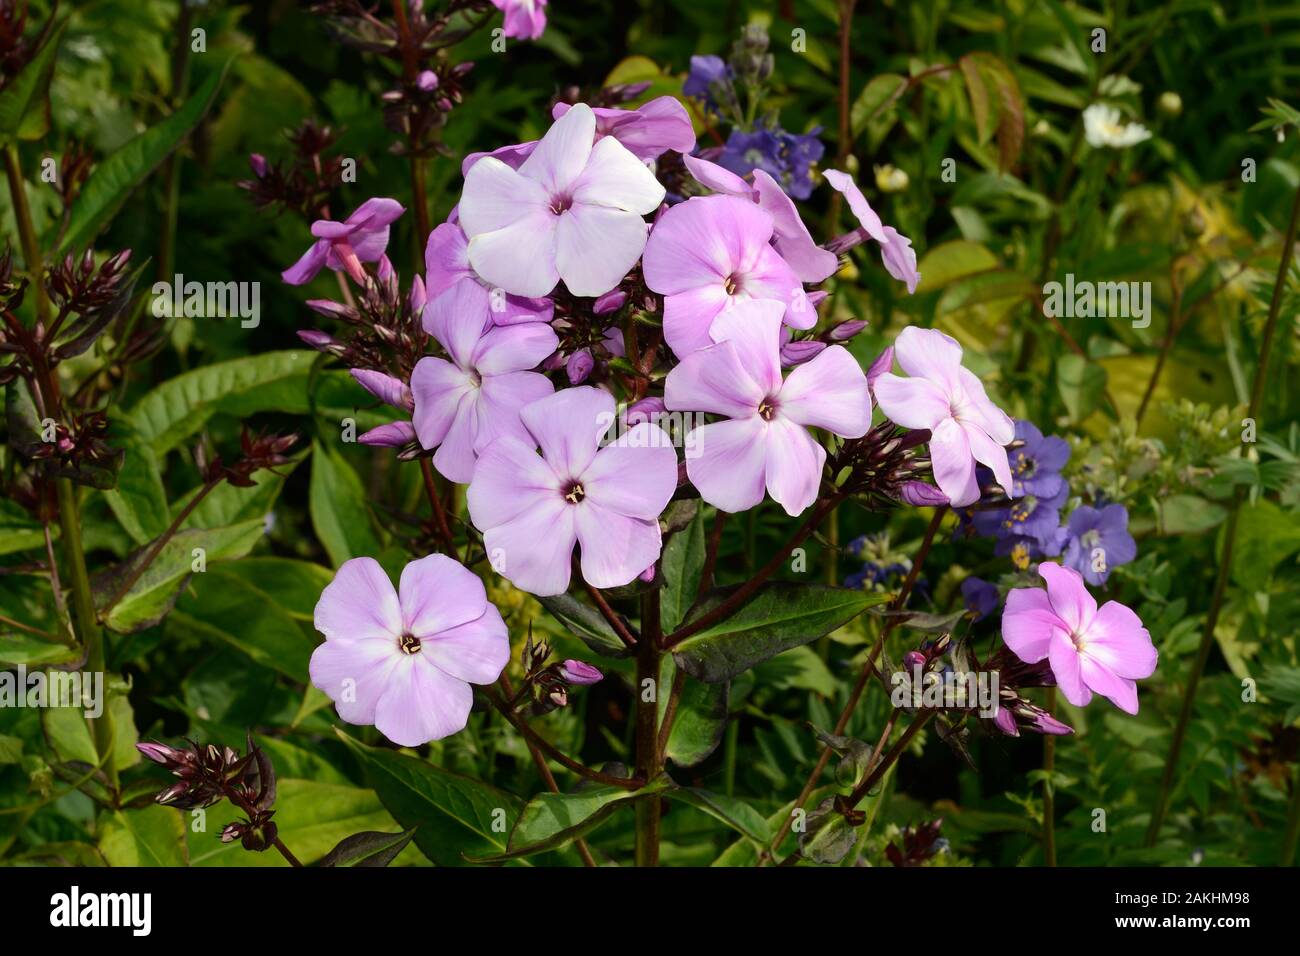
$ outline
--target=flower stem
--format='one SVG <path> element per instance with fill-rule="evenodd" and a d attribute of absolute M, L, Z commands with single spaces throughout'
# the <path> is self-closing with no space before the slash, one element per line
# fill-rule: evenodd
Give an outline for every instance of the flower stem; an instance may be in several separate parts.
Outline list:
<path fill-rule="evenodd" d="M 1174 729 L 1158 795 L 1145 840 L 1145 847 L 1154 846 L 1165 818 L 1174 778 L 1194 706 L 1196 692 L 1211 650 L 1231 571 L 1239 514 L 1245 495 L 1245 486 L 1237 486 L 1225 524 L 1223 549 L 1218 566 L 1213 594 L 1200 644 L 1189 674 L 1178 719 Z M 1295 195 L 1283 245 L 1268 315 L 1263 333 L 1247 416 L 1249 420 L 1256 421 L 1262 406 L 1264 387 L 1288 272 L 1294 256 L 1297 228 L 1300 218 L 1300 188 Z"/>
<path fill-rule="evenodd" d="M 895 743 L 885 755 L 870 771 L 866 777 L 857 785 L 847 799 L 849 805 L 854 808 L 866 797 L 888 769 L 897 761 L 916 735 L 929 721 L 934 715 L 935 711 L 926 711 L 917 715 Z"/>
<path fill-rule="evenodd" d="M 1045 733 L 1043 743 L 1043 768 L 1045 774 L 1043 804 L 1043 848 L 1045 863 L 1048 867 L 1056 867 L 1056 846 L 1054 826 L 1055 806 L 1054 797 L 1055 735 Z M 1050 715 L 1055 716 L 1056 706 L 1056 698 L 1055 687 L 1046 689 L 1046 710 Z"/>
<path fill-rule="evenodd" d="M 37 318 L 44 326 L 49 322 L 49 305 L 43 281 L 43 259 L 25 192 L 20 159 L 16 145 L 10 143 L 3 149 L 5 169 L 25 264 L 34 298 Z"/>
<path fill-rule="evenodd" d="M 659 747 L 657 720 L 661 655 L 659 644 L 661 636 L 659 590 L 653 590 L 643 595 L 641 628 L 643 639 L 638 646 L 636 675 L 635 748 L 638 775 L 647 781 L 653 780 L 662 771 L 663 763 Z M 637 800 L 635 807 L 635 862 L 638 867 L 653 867 L 658 865 L 661 803 L 657 793 Z M 646 701 L 648 686 L 655 689 Z"/>

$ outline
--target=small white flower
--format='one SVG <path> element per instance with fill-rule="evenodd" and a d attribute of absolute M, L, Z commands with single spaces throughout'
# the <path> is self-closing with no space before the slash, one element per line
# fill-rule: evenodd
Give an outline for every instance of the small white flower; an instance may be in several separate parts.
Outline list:
<path fill-rule="evenodd" d="M 1119 149 L 1133 146 L 1150 138 L 1151 134 L 1144 126 L 1135 123 L 1127 124 L 1122 122 L 1119 110 L 1114 107 L 1101 103 L 1095 103 L 1084 110 L 1083 117 L 1087 142 L 1094 148 L 1110 147 Z"/>

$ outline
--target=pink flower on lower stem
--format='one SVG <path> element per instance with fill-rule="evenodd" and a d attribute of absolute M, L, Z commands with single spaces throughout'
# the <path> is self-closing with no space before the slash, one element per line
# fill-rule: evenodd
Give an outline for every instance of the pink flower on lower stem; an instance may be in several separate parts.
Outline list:
<path fill-rule="evenodd" d="M 1078 571 L 1055 564 L 1042 562 L 1038 569 L 1047 586 L 1046 591 L 1028 588 L 1009 591 L 1002 619 L 1003 640 L 1018 657 L 1030 664 L 1047 659 L 1057 683 L 1066 699 L 1078 707 L 1087 705 L 1095 691 L 1129 714 L 1139 712 L 1136 681 L 1153 675 L 1159 658 L 1149 633 L 1133 610 L 1113 600 L 1098 608 Z"/>
<path fill-rule="evenodd" d="M 600 448 L 600 440 L 615 421 L 615 401 L 609 393 L 588 386 L 564 389 L 523 409 L 520 418 L 541 452 L 539 456 L 532 443 L 513 437 L 499 438 L 480 454 L 467 495 L 471 519 L 484 534 L 484 547 L 494 568 L 518 587 L 543 597 L 563 593 L 569 586 L 573 547 L 580 542 L 582 577 L 595 588 L 625 586 L 660 556 L 661 534 L 658 519 L 677 487 L 677 455 L 665 433 L 653 424 L 638 424 L 613 443 Z"/>
<path fill-rule="evenodd" d="M 492 0 L 493 5 L 504 12 L 504 37 L 516 39 L 538 39 L 544 32 L 547 21 L 545 10 L 548 0 Z"/>
<path fill-rule="evenodd" d="M 379 261 L 385 252 L 389 238 L 389 227 L 405 210 L 396 200 L 385 198 L 372 198 L 361 205 L 343 222 L 316 220 L 310 230 L 317 240 L 297 262 L 282 273 L 283 280 L 290 285 L 301 285 L 312 280 L 326 266 L 335 271 L 344 270 L 359 284 L 364 284 L 366 277 L 359 263 Z"/>
<path fill-rule="evenodd" d="M 463 730 L 474 700 L 470 684 L 493 684 L 510 659 L 510 646 L 506 627 L 498 610 L 487 601 L 484 585 L 478 577 L 448 556 L 434 554 L 405 565 L 397 591 L 378 562 L 367 556 L 346 561 L 320 596 L 314 615 L 315 626 L 327 639 L 313 651 L 309 668 L 312 683 L 334 700 L 338 714 L 347 724 L 373 725 L 389 739 L 400 746 L 416 746 Z"/>
<path fill-rule="evenodd" d="M 643 217 L 658 208 L 666 191 L 645 166 L 613 136 L 595 142 L 596 120 L 590 107 L 579 103 L 553 124 L 518 170 L 491 156 L 480 159 L 467 172 L 459 209 L 460 224 L 469 240 L 468 257 L 473 269 L 488 282 L 514 295 L 543 296 L 561 280 L 574 296 L 600 296 L 618 285 L 640 257 L 646 245 L 648 226 Z"/>
<path fill-rule="evenodd" d="M 847 438 L 862 437 L 871 426 L 871 408 L 865 376 L 856 360 L 841 346 L 828 346 L 811 360 L 796 367 L 783 382 L 779 355 L 782 303 L 762 300 L 737 305 L 713 322 L 714 345 L 691 354 L 669 373 L 665 385 L 665 403 L 669 410 L 707 412 L 726 416 L 730 420 L 704 425 L 697 429 L 698 455 L 686 459 L 687 473 L 705 501 L 727 512 L 744 511 L 761 503 L 765 490 L 792 516 L 804 511 L 817 499 L 826 452 L 807 430 L 815 426 Z"/>
<path fill-rule="evenodd" d="M 858 220 L 863 232 L 880 245 L 883 263 L 891 276 L 906 283 L 909 294 L 914 293 L 921 277 L 916 268 L 917 260 L 910 240 L 891 226 L 884 225 L 852 178 L 846 173 L 829 169 L 824 171 L 824 176 L 833 188 L 845 195 L 850 209 Z"/>
<path fill-rule="evenodd" d="M 446 349 L 449 360 L 427 355 L 417 363 L 410 379 L 414 404 L 413 423 L 423 448 L 438 448 L 432 463 L 447 479 L 464 484 L 471 479 L 478 451 L 503 434 L 527 439 L 519 414 L 523 407 L 552 393 L 553 387 L 548 377 L 532 370 L 556 349 L 559 340 L 549 324 L 535 322 L 503 327 L 485 326 L 483 314 L 476 309 L 477 291 L 473 283 L 460 282 L 426 305 L 423 327 Z"/>
<path fill-rule="evenodd" d="M 817 313 L 807 302 L 798 276 L 770 244 L 775 226 L 772 216 L 752 202 L 731 196 L 694 197 L 669 209 L 656 222 L 643 256 L 643 274 L 648 288 L 665 296 L 663 325 L 665 340 L 679 359 L 714 343 L 709 334 L 715 319 L 736 304 L 756 299 L 776 300 L 782 303 L 786 322 L 794 328 L 810 328 L 816 323 Z"/>
<path fill-rule="evenodd" d="M 1011 474 L 1005 446 L 1016 438 L 1012 420 L 989 399 L 980 380 L 961 365 L 962 348 L 955 340 L 940 331 L 909 326 L 901 331 L 893 347 L 896 359 L 911 378 L 903 378 L 890 372 L 879 373 L 872 386 L 877 403 L 888 419 L 908 429 L 928 429 L 931 433 L 929 448 L 935 481 L 954 507 L 962 507 L 978 501 L 981 492 L 976 477 L 976 461 L 989 467 L 1004 490 L 1011 494 Z"/>

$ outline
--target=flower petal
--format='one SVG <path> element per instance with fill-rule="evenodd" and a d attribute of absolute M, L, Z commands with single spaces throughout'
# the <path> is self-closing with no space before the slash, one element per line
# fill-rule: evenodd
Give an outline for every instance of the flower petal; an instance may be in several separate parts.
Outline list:
<path fill-rule="evenodd" d="M 556 350 L 559 344 L 557 335 L 547 323 L 529 322 L 515 325 L 492 328 L 482 335 L 473 351 L 471 364 L 480 373 L 485 376 L 533 369 Z"/>
<path fill-rule="evenodd" d="M 422 642 L 422 653 L 442 671 L 460 680 L 475 684 L 485 685 L 495 682 L 510 660 L 511 651 L 507 628 L 497 608 L 488 602 L 480 617 L 433 635 Z"/>
<path fill-rule="evenodd" d="M 687 474 L 705 501 L 724 511 L 736 513 L 750 509 L 762 501 L 766 482 L 766 441 L 767 424 L 756 415 L 745 418 L 709 424 L 697 428 L 693 434 L 699 452 L 695 455 L 686 457 Z"/>
<path fill-rule="evenodd" d="M 1013 493 L 1012 478 L 1006 449 L 992 440 L 980 426 L 963 421 L 960 426 L 964 432 L 972 454 L 977 461 L 991 469 L 998 483 L 1009 495 Z"/>
<path fill-rule="evenodd" d="M 606 137 L 595 144 L 586 167 L 572 188 L 571 196 L 575 204 L 592 204 L 629 211 L 640 217 L 655 211 L 663 200 L 666 192 L 649 168 L 614 137 Z"/>
<path fill-rule="evenodd" d="M 792 517 L 800 514 L 813 504 L 817 497 L 826 456 L 825 451 L 802 426 L 779 416 L 767 423 L 766 450 L 766 485 L 769 493 Z"/>
<path fill-rule="evenodd" d="M 1085 651 L 1079 654 L 1081 681 L 1092 691 L 1108 699 L 1122 710 L 1131 715 L 1136 715 L 1139 711 L 1136 682 L 1116 675 L 1103 664 Z"/>
<path fill-rule="evenodd" d="M 962 357 L 962 349 L 955 339 L 938 330 L 908 326 L 901 331 L 894 344 L 895 356 L 903 370 L 911 376 L 927 379 L 937 385 L 950 397 L 957 391 Z"/>
<path fill-rule="evenodd" d="M 473 701 L 473 691 L 467 683 L 443 672 L 420 653 L 408 656 L 392 673 L 387 687 L 376 708 L 375 727 L 390 740 L 400 746 L 414 747 L 456 733 L 465 728 Z"/>
<path fill-rule="evenodd" d="M 856 359 L 842 346 L 834 345 L 825 349 L 810 361 L 793 369 L 780 390 L 778 398 L 779 414 L 802 426 L 823 428 L 844 438 L 857 438 L 866 434 L 871 425 L 871 403 L 866 377 Z"/>
<path fill-rule="evenodd" d="M 933 430 L 942 422 L 950 418 L 950 408 L 947 397 L 940 387 L 923 378 L 903 378 L 886 371 L 878 376 L 873 386 L 878 406 L 889 419 L 904 428 Z"/>
<path fill-rule="evenodd" d="M 1080 657 L 1071 639 L 1062 632 L 1056 631 L 1053 636 L 1050 644 L 1048 657 L 1050 666 L 1061 692 L 1070 703 L 1076 706 L 1085 706 L 1091 701 L 1092 693 L 1082 678 Z"/>
<path fill-rule="evenodd" d="M 953 507 L 962 507 L 972 504 L 980 498 L 980 491 L 976 476 L 975 465 L 966 436 L 960 425 L 953 418 L 946 418 L 933 429 L 929 446 L 932 467 L 936 483 L 949 498 Z M 883 382 L 877 382 L 877 397 L 880 398 L 880 386 Z"/>
<path fill-rule="evenodd" d="M 414 402 L 413 422 L 422 446 L 427 449 L 435 448 L 444 440 L 454 421 L 462 400 L 474 388 L 467 373 L 441 358 L 426 356 L 417 363 L 411 377 L 411 390 Z"/>
<path fill-rule="evenodd" d="M 1002 617 L 1002 637 L 1008 648 L 1023 661 L 1031 664 L 1040 662 L 1048 656 L 1053 633 L 1066 633 L 1063 624 L 1053 609 L 1046 592 L 1037 588 L 1015 588 L 1008 592 Z"/>
<path fill-rule="evenodd" d="M 596 119 L 590 107 L 582 103 L 576 105 L 554 123 L 519 169 L 521 175 L 540 184 L 552 195 L 569 190 L 579 178 L 592 155 L 596 126 Z M 471 170 L 475 170 L 488 160 L 480 160 Z"/>
<path fill-rule="evenodd" d="M 491 157 L 485 157 L 471 167 L 466 174 L 461 199 L 457 207 L 460 226 L 470 240 L 478 235 L 503 229 L 541 213 L 549 213 L 550 198 L 545 188 L 499 160 Z M 466 253 L 471 265 L 473 260 L 467 247 Z"/>
<path fill-rule="evenodd" d="M 400 663 L 402 655 L 393 636 L 386 636 L 382 639 L 364 640 L 327 640 L 315 649 L 308 664 L 312 684 L 333 700 L 340 718 L 349 724 L 366 725 L 374 723 L 377 703 L 387 688 L 389 675 Z"/>
<path fill-rule="evenodd" d="M 402 633 L 402 616 L 397 594 L 388 575 L 374 558 L 362 557 L 348 560 L 342 564 L 331 583 L 323 589 L 314 611 L 314 627 L 329 639 L 352 641 L 381 637 L 394 639 Z"/>
<path fill-rule="evenodd" d="M 608 588 L 626 585 L 657 560 L 661 551 L 661 531 L 656 518 L 627 517 L 589 500 L 585 500 L 574 508 L 577 534 L 581 547 L 581 566 L 583 578 L 595 588 Z"/>
<path fill-rule="evenodd" d="M 556 262 L 557 230 L 559 219 L 546 209 L 527 215 L 500 229 L 475 235 L 470 240 L 468 254 L 475 271 L 486 281 L 512 295 L 532 297 L 548 295 L 554 288 L 559 278 Z"/>
<path fill-rule="evenodd" d="M 1114 601 L 1109 601 L 1099 609 L 1084 636 L 1084 653 L 1120 677 L 1132 680 L 1147 678 L 1154 673 L 1158 660 L 1158 653 L 1147 630 L 1136 613 L 1126 606 Z"/>
<path fill-rule="evenodd" d="M 550 380 L 542 374 L 526 371 L 521 371 L 483 377 L 477 407 L 478 421 L 474 449 L 477 454 L 498 438 L 509 435 L 526 443 L 531 442 L 531 437 L 523 425 L 520 412 L 529 405 L 550 396 L 554 389 Z"/>
<path fill-rule="evenodd" d="M 677 455 L 668 435 L 657 425 L 644 422 L 633 427 L 615 442 L 599 450 L 580 478 L 588 500 L 611 513 L 646 519 L 657 519 L 667 505 L 676 489 L 678 476 Z M 643 569 L 648 564 L 642 564 L 637 570 Z"/>
<path fill-rule="evenodd" d="M 1039 563 L 1038 572 L 1047 584 L 1047 590 L 1053 608 L 1072 634 L 1081 635 L 1088 632 L 1097 613 L 1097 603 L 1088 591 L 1081 576 L 1077 571 L 1049 562 Z"/>
<path fill-rule="evenodd" d="M 752 377 L 751 369 L 742 363 L 735 343 L 728 341 L 689 354 L 669 373 L 665 381 L 664 405 L 668 410 L 708 412 L 739 419 L 755 414 L 767 390 Z"/>
<path fill-rule="evenodd" d="M 478 457 L 467 495 L 467 503 L 473 524 L 481 531 L 507 523 L 531 508 L 542 508 L 548 500 L 562 500 L 559 478 L 529 443 L 513 437 L 502 437 L 484 447 Z"/>
<path fill-rule="evenodd" d="M 628 273 L 641 255 L 648 238 L 647 225 L 638 213 L 584 202 L 576 202 L 571 208 L 559 217 L 556 238 L 555 262 L 558 273 L 571 293 L 580 296 L 600 296 L 616 287 Z"/>
<path fill-rule="evenodd" d="M 490 528 L 484 533 L 484 546 L 492 567 L 518 587 L 539 596 L 548 596 L 563 593 L 569 586 L 572 552 L 577 539 L 575 520 L 576 508 L 556 493 L 546 498 L 536 499 L 512 521 Z"/>
<path fill-rule="evenodd" d="M 543 457 L 561 480 L 577 478 L 583 474 L 594 458 L 601 439 L 615 421 L 615 400 L 609 393 L 589 386 L 564 389 L 523 409 L 520 414 L 524 424 L 541 449 Z"/>
<path fill-rule="evenodd" d="M 456 365 L 463 369 L 471 368 L 475 349 L 491 321 L 484 309 L 487 294 L 476 282 L 458 282 L 437 296 L 427 300 L 422 315 L 422 327 L 442 345 Z"/>
<path fill-rule="evenodd" d="M 422 639 L 479 618 L 487 606 L 486 590 L 481 579 L 458 562 L 444 554 L 433 554 L 406 564 L 402 572 L 399 589 L 404 625 L 403 632 Z"/>
<path fill-rule="evenodd" d="M 717 316 L 730 305 L 731 299 L 720 282 L 665 296 L 663 328 L 665 340 L 677 357 L 682 360 L 693 352 L 707 347 L 713 343 L 710 330 Z"/>
<path fill-rule="evenodd" d="M 286 283 L 292 285 L 302 285 L 312 280 L 325 265 L 331 247 L 329 241 L 320 240 L 312 243 L 302 257 L 290 267 L 282 272 L 282 280 Z"/>

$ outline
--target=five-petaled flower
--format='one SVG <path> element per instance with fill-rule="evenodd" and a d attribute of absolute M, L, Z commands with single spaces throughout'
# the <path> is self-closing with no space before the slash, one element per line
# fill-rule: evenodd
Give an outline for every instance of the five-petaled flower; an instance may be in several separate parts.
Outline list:
<path fill-rule="evenodd" d="M 1098 608 L 1078 572 L 1052 563 L 1041 563 L 1038 569 L 1047 586 L 1046 591 L 1032 588 L 1012 589 L 1008 594 L 1002 618 L 1002 635 L 1007 646 L 1027 664 L 1047 660 L 1065 699 L 1077 706 L 1087 705 L 1095 691 L 1129 714 L 1138 713 L 1136 681 L 1150 676 L 1155 671 L 1158 655 L 1147 630 L 1133 610 L 1113 600 Z"/>
<path fill-rule="evenodd" d="M 746 510 L 762 502 L 765 489 L 791 516 L 803 512 L 817 499 L 826 452 L 807 430 L 817 426 L 845 438 L 860 438 L 871 426 L 871 408 L 866 378 L 858 362 L 840 345 L 829 346 L 809 361 L 797 366 L 783 382 L 779 354 L 783 304 L 772 300 L 758 300 L 734 306 L 713 322 L 713 345 L 690 354 L 666 377 L 665 402 L 669 410 L 715 413 L 730 420 L 700 426 L 697 436 L 699 455 L 687 458 L 687 473 L 705 501 L 731 513 Z"/>
<path fill-rule="evenodd" d="M 309 669 L 312 683 L 334 701 L 340 718 L 351 724 L 373 725 L 390 740 L 402 746 L 416 746 L 463 730 L 474 699 L 470 684 L 486 685 L 496 681 L 511 656 L 507 630 L 499 611 L 488 601 L 482 580 L 446 555 L 434 554 L 405 565 L 397 591 L 379 563 L 368 556 L 345 561 L 315 607 L 315 627 L 327 638 L 312 654 Z"/>
<path fill-rule="evenodd" d="M 290 285 L 302 285 L 312 280 L 326 266 L 335 271 L 344 270 L 360 285 L 365 285 L 366 276 L 359 263 L 379 261 L 387 248 L 390 226 L 405 210 L 399 203 L 390 198 L 372 198 L 363 203 L 343 223 L 321 219 L 313 223 L 311 231 L 317 240 L 296 263 L 282 273 L 283 280 Z"/>
<path fill-rule="evenodd" d="M 563 593 L 569 586 L 573 547 L 580 542 L 582 577 L 591 586 L 605 588 L 626 585 L 659 558 L 662 540 L 658 519 L 677 487 L 677 456 L 667 435 L 654 424 L 640 423 L 602 449 L 601 439 L 615 421 L 615 400 L 608 393 L 585 385 L 565 389 L 524 408 L 520 415 L 532 441 L 506 435 L 487 446 L 479 457 L 467 495 L 471 520 L 484 533 L 484 548 L 495 569 L 518 587 L 543 597 Z"/>
<path fill-rule="evenodd" d="M 976 474 L 976 462 L 989 466 L 998 482 L 1010 495 L 1013 485 L 1005 446 L 1014 440 L 1014 422 L 988 398 L 983 385 L 975 375 L 961 365 L 962 348 L 955 340 L 939 331 L 908 326 L 898 336 L 894 349 L 898 363 L 912 377 L 903 378 L 890 373 L 880 374 L 873 386 L 876 399 L 886 417 L 906 428 L 931 430 L 930 451 L 935 481 L 954 507 L 970 505 L 981 497 Z"/>
<path fill-rule="evenodd" d="M 574 296 L 599 296 L 611 290 L 625 277 L 645 249 L 648 227 L 643 217 L 658 208 L 666 192 L 647 167 L 612 135 L 595 142 L 596 118 L 589 106 L 579 103 L 558 119 L 517 170 L 494 156 L 482 157 L 468 170 L 458 211 L 461 226 L 469 240 L 468 258 L 475 272 L 488 282 L 518 296 L 541 296 L 550 293 L 560 279 Z"/>

